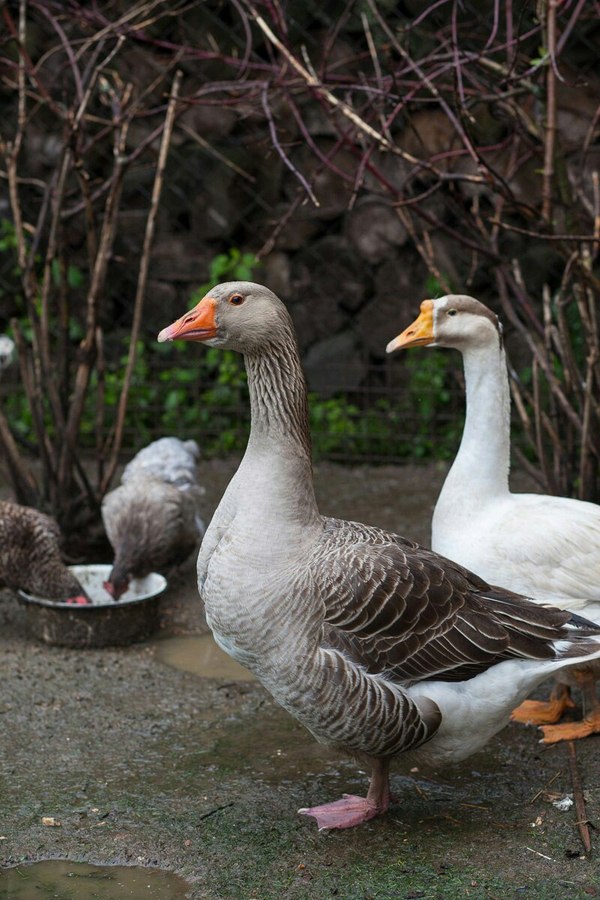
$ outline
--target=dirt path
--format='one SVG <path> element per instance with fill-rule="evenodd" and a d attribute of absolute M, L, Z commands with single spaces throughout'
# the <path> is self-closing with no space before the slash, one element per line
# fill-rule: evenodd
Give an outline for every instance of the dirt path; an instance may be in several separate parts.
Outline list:
<path fill-rule="evenodd" d="M 10 593 L 0 594 L 0 866 L 50 858 L 157 866 L 184 876 L 190 883 L 189 898 L 361 898 L 551 898 L 600 896 L 599 863 L 581 859 L 573 809 L 562 811 L 552 804 L 571 790 L 565 748 L 541 749 L 532 730 L 510 725 L 485 751 L 453 770 L 408 772 L 399 764 L 392 782 L 397 801 L 389 815 L 357 830 L 321 836 L 312 821 L 296 815 L 298 807 L 365 790 L 366 779 L 353 761 L 337 758 L 321 748 L 254 683 L 199 678 L 158 661 L 155 643 L 118 650 L 74 651 L 38 645 L 26 639 L 22 609 Z M 426 541 L 431 508 L 443 474 L 434 469 L 346 468 L 328 465 L 317 467 L 317 489 L 323 512 L 374 522 Z M 164 601 L 163 635 L 190 633 L 205 627 L 191 563 L 174 578 Z M 600 823 L 600 737 L 581 743 L 579 757 L 591 821 Z M 214 462 L 207 473 L 207 516 L 211 513 L 235 465 Z M 53 817 L 60 825 L 43 825 L 43 817 Z"/>

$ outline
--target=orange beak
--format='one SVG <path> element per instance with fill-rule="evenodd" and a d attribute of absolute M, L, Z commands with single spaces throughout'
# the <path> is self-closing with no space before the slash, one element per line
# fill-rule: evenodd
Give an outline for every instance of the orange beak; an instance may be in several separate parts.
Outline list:
<path fill-rule="evenodd" d="M 390 353 L 396 350 L 409 347 L 427 345 L 433 343 L 435 339 L 433 329 L 433 302 L 430 300 L 424 300 L 421 304 L 420 308 L 421 312 L 417 319 L 397 337 L 388 343 L 385 352 Z"/>
<path fill-rule="evenodd" d="M 162 330 L 157 337 L 158 342 L 178 340 L 204 341 L 217 335 L 217 327 L 215 315 L 216 303 L 214 298 L 207 296 L 190 311 L 173 323 Z"/>

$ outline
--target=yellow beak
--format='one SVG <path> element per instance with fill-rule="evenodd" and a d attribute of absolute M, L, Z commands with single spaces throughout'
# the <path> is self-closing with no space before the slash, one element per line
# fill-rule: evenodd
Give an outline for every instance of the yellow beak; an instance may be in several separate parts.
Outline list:
<path fill-rule="evenodd" d="M 429 299 L 422 302 L 420 308 L 421 312 L 416 320 L 398 336 L 388 343 L 386 350 L 387 354 L 399 349 L 403 349 L 409 347 L 429 345 L 434 342 L 433 321 L 433 302 Z"/>

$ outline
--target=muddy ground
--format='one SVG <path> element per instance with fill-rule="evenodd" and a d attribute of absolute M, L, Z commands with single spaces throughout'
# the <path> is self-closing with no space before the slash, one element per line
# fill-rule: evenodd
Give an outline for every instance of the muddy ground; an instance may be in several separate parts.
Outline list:
<path fill-rule="evenodd" d="M 565 747 L 540 748 L 534 730 L 511 725 L 483 752 L 452 770 L 407 771 L 400 763 L 392 779 L 396 802 L 388 815 L 356 830 L 319 835 L 313 820 L 296 815 L 297 808 L 365 790 L 366 778 L 354 762 L 333 756 L 319 746 L 254 682 L 199 677 L 159 661 L 156 641 L 123 649 L 78 651 L 40 645 L 27 638 L 22 607 L 10 593 L 0 594 L 0 866 L 18 866 L 26 878 L 28 861 L 54 859 L 158 867 L 186 878 L 188 898 L 375 898 L 551 898 L 600 896 L 600 837 L 591 831 L 598 853 L 584 860 L 573 808 L 562 810 L 553 804 L 572 791 Z M 380 524 L 427 542 L 431 509 L 444 473 L 440 468 L 349 468 L 326 464 L 316 468 L 317 490 L 323 512 Z M 161 638 L 205 630 L 192 563 L 174 576 L 164 600 Z M 600 736 L 583 741 L 577 750 L 591 823 L 600 825 Z M 209 518 L 235 465 L 216 461 L 205 467 L 206 513 Z M 182 895 L 174 888 L 160 894 L 166 900 Z M 31 897 L 67 896 L 37 891 Z"/>

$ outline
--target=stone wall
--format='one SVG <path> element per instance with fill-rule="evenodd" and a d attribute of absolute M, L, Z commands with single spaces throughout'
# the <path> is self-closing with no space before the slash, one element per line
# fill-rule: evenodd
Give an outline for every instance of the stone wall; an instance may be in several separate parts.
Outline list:
<path fill-rule="evenodd" d="M 476 204 L 489 216 L 497 187 L 450 180 L 432 193 L 426 170 L 411 182 L 413 193 L 422 193 L 419 209 L 446 227 L 427 228 L 427 218 L 409 217 L 416 231 L 411 234 L 394 204 L 412 169 L 401 157 L 369 147 L 369 163 L 358 178 L 357 139 L 341 145 L 339 122 L 307 91 L 296 89 L 293 100 L 302 117 L 302 129 L 282 93 L 273 92 L 270 124 L 257 98 L 237 102 L 202 101 L 182 103 L 172 143 L 152 256 L 144 319 L 144 340 L 151 341 L 156 332 L 189 305 L 191 291 L 208 278 L 211 259 L 233 247 L 261 254 L 255 278 L 268 284 L 289 304 L 297 329 L 309 381 L 318 390 L 353 390 L 378 375 L 387 341 L 415 317 L 419 303 L 430 291 L 441 291 L 414 240 L 424 241 L 437 270 L 455 291 L 474 293 L 499 311 L 492 262 L 471 252 L 451 235 L 462 232 L 464 214 Z M 152 183 L 157 138 L 151 155 L 127 174 L 109 282 L 100 314 L 106 329 L 125 330 L 129 322 Z M 587 71 L 585 77 L 566 77 L 558 82 L 557 138 L 566 157 L 566 177 L 572 180 L 581 167 L 597 168 L 600 150 L 591 138 L 596 105 L 596 85 Z M 425 159 L 448 153 L 447 172 L 478 172 L 471 157 L 461 152 L 454 123 L 437 105 L 415 105 L 395 120 L 389 136 L 406 153 Z M 517 165 L 502 140 L 505 130 L 500 108 L 484 103 L 474 109 L 473 124 L 481 146 L 495 145 L 485 158 L 513 199 L 534 210 L 539 200 L 541 147 Z M 298 40 L 306 40 L 315 67 L 327 49 L 327 64 L 344 73 L 344 60 L 359 58 L 364 39 L 360 18 L 349 18 L 332 46 L 328 29 L 311 29 L 312 17 L 324 22 L 318 8 L 292 4 L 288 13 Z M 518 256 L 530 295 L 539 298 L 543 283 L 558 284 L 565 256 L 549 244 L 505 233 L 499 235 L 499 254 Z M 62 152 L 59 125 L 48 116 L 30 121 L 22 151 L 31 183 L 47 181 L 55 171 Z M 131 79 L 138 95 L 146 89 L 165 60 L 165 49 L 134 34 L 112 66 L 120 79 Z M 218 40 L 233 42 L 233 33 L 215 6 L 207 4 L 188 13 L 186 37 L 201 49 Z M 82 215 L 66 219 L 62 236 L 70 263 L 86 275 L 86 222 Z M 225 69 L 184 59 L 185 96 L 199 96 L 209 81 L 232 77 Z M 31 58 L 43 59 L 47 42 L 57 38 L 40 16 L 31 35 Z M 129 153 L 157 126 L 156 116 L 137 119 L 128 136 Z M 99 180 L 109 164 L 110 147 L 99 144 L 90 175 Z M 19 309 L 7 289 L 0 296 L 0 326 Z M 11 261 L 5 253 L 0 259 L 0 278 L 8 285 Z M 310 185 L 319 206 L 307 198 L 296 173 Z M 272 126 L 294 172 L 273 145 Z M 592 189 L 583 177 L 583 202 L 593 203 Z M 179 25 L 162 20 L 160 38 Z M 527 361 L 522 342 L 515 343 L 518 362 Z M 258 57 L 269 58 L 263 44 L 255 45 Z M 89 20 L 86 34 L 102 23 Z M 527 113 L 535 119 L 535 104 L 531 100 Z M 0 215 L 10 216 L 6 197 Z M 48 54 L 44 66 L 59 66 Z M 71 30 L 85 25 L 70 21 Z M 163 86 L 156 102 L 165 100 Z"/>

